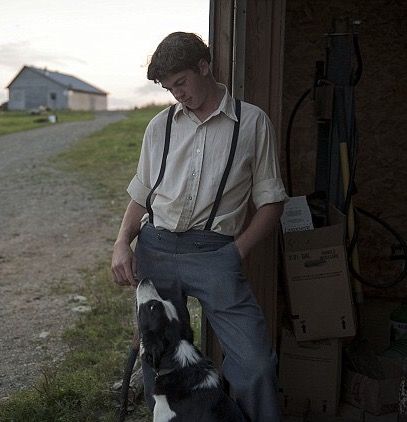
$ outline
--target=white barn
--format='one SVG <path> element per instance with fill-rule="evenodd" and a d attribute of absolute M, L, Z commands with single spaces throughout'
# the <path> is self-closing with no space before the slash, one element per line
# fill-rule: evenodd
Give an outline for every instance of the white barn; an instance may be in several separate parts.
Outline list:
<path fill-rule="evenodd" d="M 45 69 L 36 68 L 31 66 L 24 66 L 7 87 L 9 92 L 8 110 L 29 110 L 43 106 L 55 110 L 67 109 L 70 110 L 82 110 L 95 111 L 107 109 L 107 93 L 96 87 L 73 76 Z"/>

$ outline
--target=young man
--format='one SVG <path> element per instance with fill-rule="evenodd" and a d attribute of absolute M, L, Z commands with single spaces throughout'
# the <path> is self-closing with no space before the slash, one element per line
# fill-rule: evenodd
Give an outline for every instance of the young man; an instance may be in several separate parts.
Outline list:
<path fill-rule="evenodd" d="M 137 279 L 148 277 L 153 280 L 162 297 L 172 300 L 185 320 L 190 321 L 186 301 L 187 296 L 197 297 L 221 344 L 225 355 L 223 372 L 244 412 L 252 422 L 280 421 L 280 415 L 277 397 L 276 356 L 268 339 L 264 317 L 241 270 L 241 263 L 255 244 L 266 237 L 278 223 L 286 195 L 280 176 L 273 128 L 266 114 L 254 105 L 232 99 L 225 86 L 216 82 L 209 67 L 211 60 L 209 49 L 197 35 L 178 32 L 169 35 L 160 43 L 152 57 L 148 70 L 148 78 L 170 91 L 177 101 L 175 110 L 166 109 L 153 118 L 146 130 L 137 171 L 128 188 L 131 200 L 125 213 L 113 252 L 112 267 L 115 282 L 120 285 L 137 285 Z M 152 369 L 143 366 L 147 404 L 152 408 L 154 404 L 151 392 L 154 376 Z M 250 197 L 257 210 L 248 225 L 244 225 Z M 137 237 L 135 254 L 129 245 Z"/>

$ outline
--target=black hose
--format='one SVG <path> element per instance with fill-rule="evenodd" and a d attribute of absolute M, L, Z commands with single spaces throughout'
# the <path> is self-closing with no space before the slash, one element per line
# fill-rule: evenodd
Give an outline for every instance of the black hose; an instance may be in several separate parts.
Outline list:
<path fill-rule="evenodd" d="M 401 247 L 403 252 L 404 265 L 403 269 L 395 279 L 384 283 L 378 283 L 377 281 L 369 280 L 361 276 L 355 269 L 350 258 L 349 261 L 349 268 L 352 276 L 363 284 L 375 288 L 389 288 L 394 286 L 403 280 L 407 274 L 407 243 L 390 225 L 380 218 L 361 208 L 355 206 L 355 218 L 358 219 L 357 214 L 361 214 L 377 222 L 394 236 Z M 351 257 L 353 250 L 357 243 L 360 227 L 360 226 L 355 219 L 355 231 L 348 248 L 348 257 Z"/>
<path fill-rule="evenodd" d="M 363 69 L 363 64 L 359 43 L 359 35 L 355 33 L 353 35 L 353 42 L 354 50 L 356 55 L 357 63 L 358 65 L 356 70 L 351 81 L 351 86 L 356 86 L 360 80 L 362 75 Z"/>
<path fill-rule="evenodd" d="M 290 117 L 287 128 L 286 139 L 286 163 L 287 185 L 287 191 L 289 196 L 292 196 L 293 192 L 292 191 L 291 166 L 291 146 L 290 148 L 291 140 L 291 132 L 293 125 L 294 120 L 298 110 L 302 103 L 312 90 L 312 88 L 310 88 L 302 94 L 302 95 L 295 105 Z"/>

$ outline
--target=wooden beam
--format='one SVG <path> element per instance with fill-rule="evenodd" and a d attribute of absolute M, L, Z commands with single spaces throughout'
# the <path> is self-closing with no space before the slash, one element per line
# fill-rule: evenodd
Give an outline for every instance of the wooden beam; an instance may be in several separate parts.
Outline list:
<path fill-rule="evenodd" d="M 247 2 L 246 45 L 246 67 L 245 90 L 245 100 L 262 108 L 270 117 L 276 130 L 278 140 L 280 140 L 281 122 L 282 98 L 284 47 L 285 0 L 252 0 Z"/>
<path fill-rule="evenodd" d="M 270 116 L 276 130 L 278 141 L 280 140 L 281 126 L 283 63 L 284 30 L 285 12 L 285 0 L 211 0 L 210 42 L 213 54 L 213 72 L 216 79 L 226 85 L 237 96 L 243 95 L 242 99 L 260 107 Z M 244 268 L 258 301 L 264 312 L 274 344 L 277 336 L 277 294 L 278 236 L 277 232 L 257 246 L 244 263 Z M 204 352 L 213 358 L 219 366 L 222 357 L 219 345 L 214 339 L 214 335 L 204 324 L 202 345 Z M 252 207 L 250 215 L 255 213 Z"/>
<path fill-rule="evenodd" d="M 234 0 L 210 0 L 210 17 L 209 44 L 211 49 L 212 61 L 212 72 L 216 80 L 226 85 L 229 91 L 232 91 L 233 74 L 232 76 L 233 64 L 234 28 Z M 223 360 L 223 354 L 219 343 L 207 319 L 202 314 L 201 341 L 201 348 L 204 354 L 211 357 L 217 367 L 220 368 Z"/>
<path fill-rule="evenodd" d="M 247 2 L 245 74 L 245 100 L 260 107 L 269 115 L 276 130 L 278 144 L 280 144 L 282 104 L 284 34 L 285 8 L 285 0 L 252 0 Z M 245 269 L 259 304 L 263 308 L 273 342 L 276 345 L 277 329 L 278 239 L 278 229 L 271 236 L 255 248 L 246 261 Z"/>
<path fill-rule="evenodd" d="M 245 68 L 246 46 L 246 19 L 247 5 L 246 7 L 247 0 L 235 0 L 234 23 L 234 36 L 233 57 L 232 80 L 232 94 L 235 98 L 244 99 L 245 97 L 244 91 L 245 83 Z"/>
<path fill-rule="evenodd" d="M 210 23 L 209 40 L 212 56 L 212 71 L 217 81 L 226 85 L 231 92 L 232 88 L 232 74 L 233 52 L 233 39 L 234 17 L 234 0 L 210 0 Z"/>

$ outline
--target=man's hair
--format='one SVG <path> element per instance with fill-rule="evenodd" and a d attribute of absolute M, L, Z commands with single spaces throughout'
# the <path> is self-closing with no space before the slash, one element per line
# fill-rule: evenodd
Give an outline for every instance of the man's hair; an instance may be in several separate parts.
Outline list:
<path fill-rule="evenodd" d="M 190 69 L 196 72 L 199 72 L 198 62 L 202 59 L 206 60 L 209 64 L 211 61 L 210 49 L 199 36 L 193 33 L 179 32 L 174 32 L 166 37 L 158 46 L 153 55 L 149 64 L 147 74 L 148 79 L 158 83 L 167 77 L 178 72 Z"/>

